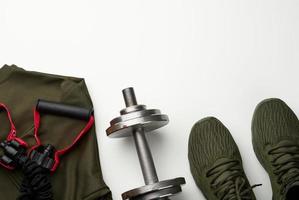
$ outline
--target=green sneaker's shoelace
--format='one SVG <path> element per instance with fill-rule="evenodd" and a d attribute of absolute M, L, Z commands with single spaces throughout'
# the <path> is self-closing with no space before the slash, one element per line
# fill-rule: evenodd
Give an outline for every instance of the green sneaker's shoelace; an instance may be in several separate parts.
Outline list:
<path fill-rule="evenodd" d="M 253 199 L 252 190 L 255 187 L 260 185 L 249 186 L 246 182 L 242 168 L 240 162 L 236 160 L 224 159 L 220 159 L 222 160 L 217 161 L 211 169 L 206 173 L 207 178 L 211 179 L 211 187 L 214 191 L 214 194 L 221 200 L 238 200 Z"/>
<path fill-rule="evenodd" d="M 286 188 L 292 184 L 297 181 L 299 181 L 299 146 L 293 142 L 289 141 L 283 141 L 268 150 L 268 154 L 270 157 L 272 165 L 274 169 L 273 171 L 274 173 L 277 177 L 277 183 L 282 186 L 281 189 L 280 193 L 283 194 L 286 192 Z"/>

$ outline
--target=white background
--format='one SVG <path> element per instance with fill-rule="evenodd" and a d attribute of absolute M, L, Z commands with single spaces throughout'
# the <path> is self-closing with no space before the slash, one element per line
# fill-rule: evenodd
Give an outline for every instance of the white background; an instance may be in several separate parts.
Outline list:
<path fill-rule="evenodd" d="M 102 169 L 106 183 L 110 186 L 115 200 L 119 200 L 122 192 L 143 185 L 143 181 L 134 147 L 131 139 L 117 140 L 107 138 L 105 132 L 110 120 L 118 115 L 118 111 L 124 107 L 120 89 L 134 85 L 139 102 L 147 105 L 152 108 L 159 108 L 170 117 L 170 124 L 149 138 L 160 179 L 164 179 L 182 176 L 186 178 L 187 183 L 182 194 L 172 199 L 196 200 L 204 198 L 195 185 L 189 170 L 187 155 L 187 145 L 190 129 L 197 120 L 210 115 L 216 116 L 229 128 L 239 147 L 244 161 L 244 167 L 251 184 L 262 183 L 264 186 L 254 189 L 258 200 L 270 200 L 272 195 L 268 176 L 258 162 L 252 149 L 250 125 L 253 111 L 257 103 L 267 97 L 281 97 L 299 114 L 298 72 L 299 60 L 299 0 L 156 0 L 63 0 L 42 1 L 38 0 L 16 1 L 12 0 L 6 1 L 0 0 L 0 64 L 15 64 L 28 70 L 82 77 L 86 79 L 95 106 L 97 121 L 97 129 Z"/>

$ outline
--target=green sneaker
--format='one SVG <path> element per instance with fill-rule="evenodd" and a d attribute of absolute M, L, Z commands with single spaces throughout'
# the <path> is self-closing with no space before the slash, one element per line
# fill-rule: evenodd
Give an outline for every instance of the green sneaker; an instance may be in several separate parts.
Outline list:
<path fill-rule="evenodd" d="M 218 120 L 212 117 L 208 117 L 197 122 L 192 129 L 189 140 L 189 160 L 191 171 L 197 185 L 201 190 L 205 197 L 209 200 L 255 200 L 255 196 L 252 190 L 252 188 L 256 186 L 251 187 L 245 174 L 243 169 L 241 156 L 237 146 L 232 137 L 228 129 Z"/>
<path fill-rule="evenodd" d="M 252 139 L 254 150 L 258 159 L 270 176 L 273 193 L 273 200 L 299 200 L 299 125 L 297 117 L 291 109 L 280 99 L 267 99 L 260 103 L 255 110 L 252 123 Z"/>

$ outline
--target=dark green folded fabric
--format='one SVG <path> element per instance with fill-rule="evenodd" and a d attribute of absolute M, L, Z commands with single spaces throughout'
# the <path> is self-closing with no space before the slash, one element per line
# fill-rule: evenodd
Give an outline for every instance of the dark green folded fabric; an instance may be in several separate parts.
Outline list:
<path fill-rule="evenodd" d="M 92 107 L 92 102 L 85 84 L 84 79 L 78 78 L 54 75 L 28 71 L 13 65 L 14 66 L 5 66 L 0 69 L 0 101 L 8 106 L 10 110 L 18 132 L 17 134 L 31 145 L 35 144 L 33 136 L 33 109 L 36 104 L 38 98 L 42 99 L 60 102 L 90 108 Z M 72 151 L 61 158 L 61 163 L 57 170 L 52 177 L 52 181 L 55 200 L 93 200 L 97 199 L 104 200 L 112 200 L 111 192 L 104 182 L 101 170 L 98 152 L 98 148 L 95 127 L 86 135 Z M 53 144 L 56 148 L 60 149 L 70 144 L 74 139 L 76 135 L 84 126 L 86 122 L 62 117 L 52 116 L 46 115 L 41 117 L 40 138 L 44 144 Z M 15 200 L 19 194 L 18 190 L 20 186 L 22 178 L 22 173 L 18 170 L 12 172 L 0 167 L 0 193 L 1 199 L 11 200 Z M 0 111 L 0 141 L 5 140 L 9 129 L 9 124 L 4 113 Z"/>

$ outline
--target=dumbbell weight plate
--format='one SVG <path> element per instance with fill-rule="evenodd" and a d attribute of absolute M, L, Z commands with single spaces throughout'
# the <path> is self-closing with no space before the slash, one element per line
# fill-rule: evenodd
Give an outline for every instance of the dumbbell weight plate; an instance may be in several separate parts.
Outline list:
<path fill-rule="evenodd" d="M 122 195 L 123 200 L 128 200 L 137 199 L 141 198 L 143 200 L 144 198 L 142 197 L 151 197 L 150 199 L 160 198 L 170 196 L 175 194 L 181 192 L 180 186 L 184 184 L 185 184 L 185 179 L 181 177 L 179 178 L 178 178 L 167 180 L 162 181 L 131 190 L 124 193 Z M 149 196 L 144 196 L 147 195 Z"/>
<path fill-rule="evenodd" d="M 169 197 L 173 196 L 182 191 L 181 186 L 174 186 L 176 187 L 165 188 L 158 191 L 154 191 L 135 198 L 133 199 L 140 200 L 169 200 L 168 196 Z"/>
<path fill-rule="evenodd" d="M 169 120 L 167 115 L 159 114 L 161 113 L 157 110 L 142 110 L 144 111 L 139 111 L 123 115 L 111 121 L 111 125 L 106 131 L 108 136 L 111 137 L 127 137 L 132 135 L 133 131 L 139 128 L 143 128 L 145 132 L 149 132 L 164 126 L 168 124 Z"/>
<path fill-rule="evenodd" d="M 121 116 L 114 119 L 110 122 L 111 125 L 116 124 L 118 123 L 127 121 L 138 118 L 142 118 L 148 116 L 157 115 L 161 115 L 161 114 L 160 110 L 155 109 L 152 109 L 148 110 L 140 110 L 132 112 L 127 113 L 122 115 Z M 129 108 L 131 108 L 130 106 Z"/>
<path fill-rule="evenodd" d="M 146 106 L 144 105 L 132 105 L 134 106 L 127 107 L 120 111 L 120 114 L 123 115 L 133 112 L 139 111 L 142 110 L 146 110 Z"/>

